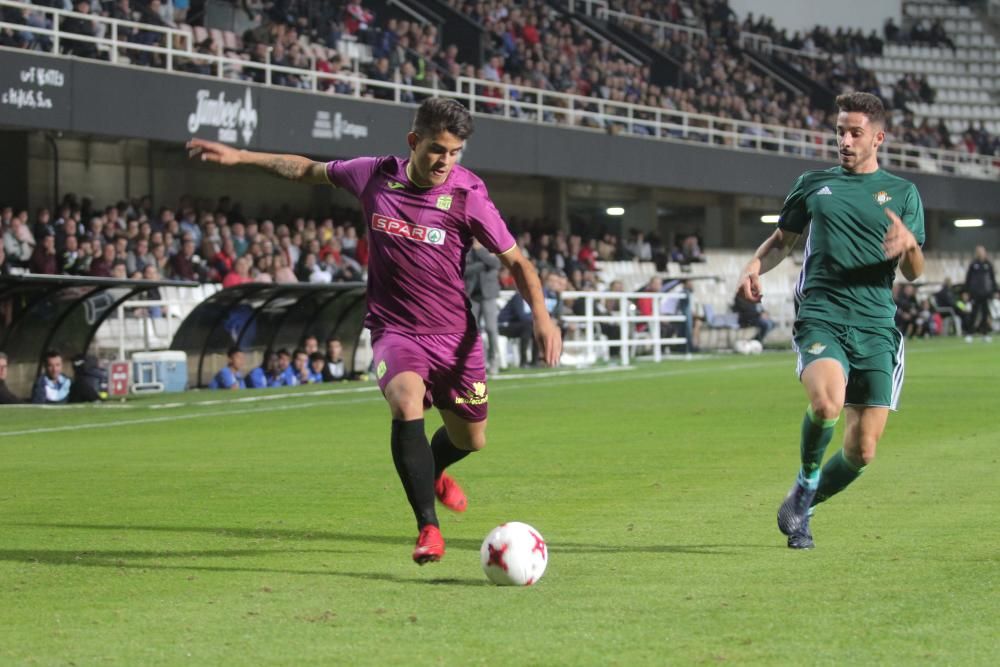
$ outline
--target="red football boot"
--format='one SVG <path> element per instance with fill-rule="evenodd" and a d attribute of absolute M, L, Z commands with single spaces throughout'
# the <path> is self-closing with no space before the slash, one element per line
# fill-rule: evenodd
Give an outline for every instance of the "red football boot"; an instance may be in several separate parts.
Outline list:
<path fill-rule="evenodd" d="M 419 566 L 429 562 L 435 562 L 440 561 L 444 554 L 445 550 L 445 543 L 438 527 L 431 524 L 427 524 L 422 528 L 418 537 L 413 554 L 413 559 Z"/>
<path fill-rule="evenodd" d="M 444 471 L 435 483 L 435 492 L 438 500 L 449 509 L 456 512 L 464 512 L 467 508 L 467 499 L 465 493 L 454 479 Z"/>

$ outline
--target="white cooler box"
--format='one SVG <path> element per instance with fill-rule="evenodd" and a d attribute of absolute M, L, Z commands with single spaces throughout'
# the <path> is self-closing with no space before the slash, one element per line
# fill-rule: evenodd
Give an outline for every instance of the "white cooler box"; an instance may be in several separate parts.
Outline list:
<path fill-rule="evenodd" d="M 133 354 L 131 358 L 132 366 L 132 392 L 137 393 L 182 392 L 187 388 L 187 360 L 186 353 L 181 351 L 159 351 L 155 352 L 138 352 Z"/>

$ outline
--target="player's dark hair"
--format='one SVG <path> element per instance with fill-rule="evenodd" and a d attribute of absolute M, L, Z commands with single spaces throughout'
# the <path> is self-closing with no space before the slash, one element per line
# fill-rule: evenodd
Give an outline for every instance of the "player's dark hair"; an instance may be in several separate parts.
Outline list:
<path fill-rule="evenodd" d="M 870 122 L 885 125 L 886 110 L 880 98 L 872 94 L 863 92 L 853 92 L 839 95 L 836 99 L 836 104 L 840 112 L 859 112 L 868 116 Z"/>
<path fill-rule="evenodd" d="M 418 109 L 411 130 L 418 135 L 426 137 L 433 137 L 446 130 L 462 140 L 468 139 L 473 133 L 473 125 L 471 115 L 467 109 L 460 103 L 452 99 L 439 97 L 432 97 L 424 101 Z"/>
<path fill-rule="evenodd" d="M 278 357 L 279 356 L 286 356 L 290 357 L 291 355 L 287 348 L 279 348 L 277 352 Z"/>
<path fill-rule="evenodd" d="M 228 347 L 227 353 L 227 357 L 233 357 L 237 353 L 241 352 L 240 346 L 235 345 Z"/>
<path fill-rule="evenodd" d="M 48 360 L 52 358 L 59 357 L 61 358 L 61 354 L 58 350 L 54 349 L 48 349 L 45 354 L 45 359 Z"/>
<path fill-rule="evenodd" d="M 325 358 L 323 354 L 319 352 L 315 352 L 309 355 L 309 360 L 311 364 L 317 361 L 325 361 Z"/>

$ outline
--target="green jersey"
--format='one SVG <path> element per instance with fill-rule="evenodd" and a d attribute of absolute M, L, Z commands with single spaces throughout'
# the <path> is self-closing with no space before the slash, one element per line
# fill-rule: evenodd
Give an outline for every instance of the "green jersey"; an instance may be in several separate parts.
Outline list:
<path fill-rule="evenodd" d="M 810 225 L 805 245 L 804 263 L 795 290 L 797 320 L 811 319 L 863 327 L 893 327 L 896 307 L 891 292 L 898 260 L 886 260 L 883 242 L 891 221 L 883 209 L 894 210 L 922 246 L 925 239 L 923 206 L 914 184 L 880 169 L 871 174 L 852 174 L 839 166 L 826 170 L 806 172 L 798 178 L 783 205 L 779 223 L 781 229 L 800 234 Z"/>

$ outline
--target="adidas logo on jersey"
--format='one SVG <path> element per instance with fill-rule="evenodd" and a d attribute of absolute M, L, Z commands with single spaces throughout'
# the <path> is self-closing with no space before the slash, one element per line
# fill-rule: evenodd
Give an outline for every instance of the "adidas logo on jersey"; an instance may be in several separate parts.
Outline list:
<path fill-rule="evenodd" d="M 832 195 L 832 192 L 828 186 L 824 186 L 824 187 L 817 191 L 815 195 Z"/>

